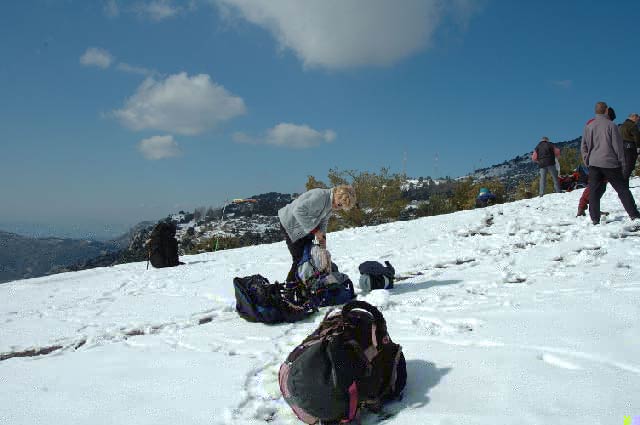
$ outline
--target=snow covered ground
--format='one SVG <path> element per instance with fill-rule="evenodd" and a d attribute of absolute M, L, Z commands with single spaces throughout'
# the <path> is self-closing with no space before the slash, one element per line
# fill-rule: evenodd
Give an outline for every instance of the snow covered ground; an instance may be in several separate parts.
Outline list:
<path fill-rule="evenodd" d="M 622 209 L 614 191 L 609 189 L 603 198 L 602 208 L 611 212 L 608 223 L 593 227 L 587 218 L 574 218 L 580 191 L 417 220 L 331 233 L 327 243 L 335 262 L 357 283 L 359 263 L 366 260 L 390 261 L 404 279 L 392 291 L 375 291 L 364 298 L 384 311 L 392 338 L 404 347 L 409 377 L 403 400 L 385 407 L 392 416 L 384 424 L 517 424 L 588 425 L 623 424 L 625 416 L 640 415 L 640 234 Z M 290 350 L 317 326 L 321 313 L 304 322 L 271 326 L 247 323 L 235 314 L 232 278 L 259 273 L 273 281 L 284 277 L 291 262 L 284 242 L 181 258 L 187 265 L 170 269 L 148 269 L 137 263 L 0 284 L 0 424 L 169 424 L 299 424 L 281 396 L 277 384 L 277 369 Z M 364 425 L 382 421 L 377 415 L 365 414 Z M 15 356 L 51 351 L 47 354 L 25 358 Z M 640 200 L 640 189 L 633 189 L 635 197 Z"/>

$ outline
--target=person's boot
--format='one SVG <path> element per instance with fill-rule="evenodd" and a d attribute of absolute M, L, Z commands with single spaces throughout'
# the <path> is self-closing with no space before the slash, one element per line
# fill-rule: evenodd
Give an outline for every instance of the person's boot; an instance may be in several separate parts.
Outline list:
<path fill-rule="evenodd" d="M 585 213 L 585 209 L 580 207 L 579 206 L 576 217 L 584 216 L 586 215 Z"/>

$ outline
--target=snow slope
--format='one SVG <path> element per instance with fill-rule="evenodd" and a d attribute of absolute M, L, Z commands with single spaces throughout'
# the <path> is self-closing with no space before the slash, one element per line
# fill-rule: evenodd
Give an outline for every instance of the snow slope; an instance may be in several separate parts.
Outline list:
<path fill-rule="evenodd" d="M 574 218 L 580 191 L 412 221 L 330 233 L 327 243 L 335 262 L 357 283 L 359 263 L 366 260 L 390 260 L 399 275 L 408 276 L 391 291 L 375 291 L 364 298 L 383 309 L 392 338 L 403 346 L 410 376 L 403 400 L 387 406 L 388 424 L 554 424 L 622 424 L 624 416 L 640 415 L 640 237 L 636 224 L 627 219 L 613 190 L 608 190 L 601 205 L 611 213 L 609 223 L 593 227 L 587 218 Z M 323 314 L 318 314 L 304 322 L 271 326 L 245 322 L 234 313 L 233 277 L 259 273 L 272 280 L 284 278 L 291 260 L 283 242 L 181 258 L 188 264 L 179 268 L 146 270 L 143 262 L 7 283 L 0 288 L 0 424 L 226 424 L 299 424 L 280 395 L 277 383 L 277 369 L 290 350 L 315 328 Z M 380 423 L 378 415 L 365 414 L 363 424 Z M 53 352 L 37 356 L 19 357 L 40 350 Z M 640 189 L 633 189 L 638 200 Z"/>

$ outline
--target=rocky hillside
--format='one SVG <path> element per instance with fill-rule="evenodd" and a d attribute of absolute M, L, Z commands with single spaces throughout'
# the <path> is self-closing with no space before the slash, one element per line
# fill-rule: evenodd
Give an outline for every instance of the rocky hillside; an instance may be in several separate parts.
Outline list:
<path fill-rule="evenodd" d="M 181 254 L 202 252 L 213 249 L 217 244 L 219 248 L 237 247 L 276 242 L 282 240 L 277 213 L 279 209 L 293 200 L 296 194 L 270 193 L 255 195 L 240 202 L 232 202 L 219 208 L 198 209 L 193 213 L 181 211 L 162 220 L 174 221 L 178 224 L 176 236 L 178 240 Z M 141 222 L 120 238 L 114 242 L 120 249 L 59 267 L 55 272 L 74 271 L 85 269 L 146 260 L 147 256 L 146 242 L 156 222 Z"/>

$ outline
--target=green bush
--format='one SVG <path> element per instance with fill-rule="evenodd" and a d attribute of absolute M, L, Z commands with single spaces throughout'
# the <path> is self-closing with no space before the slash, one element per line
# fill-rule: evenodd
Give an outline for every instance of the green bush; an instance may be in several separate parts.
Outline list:
<path fill-rule="evenodd" d="M 328 188 L 326 184 L 324 182 L 316 180 L 314 176 L 310 175 L 308 175 L 308 179 L 305 185 L 307 191 L 312 189 L 319 188 L 325 189 Z"/>
<path fill-rule="evenodd" d="M 560 174 L 570 174 L 581 164 L 582 160 L 578 150 L 574 148 L 567 148 L 561 150 L 561 155 L 559 159 L 560 167 Z"/>
<path fill-rule="evenodd" d="M 353 227 L 378 224 L 397 220 L 408 202 L 403 195 L 402 187 L 406 180 L 406 176 L 399 174 L 391 174 L 388 168 L 381 168 L 380 173 L 362 172 L 351 170 L 342 171 L 335 169 L 330 170 L 328 176 L 331 186 L 346 184 L 352 185 L 356 192 L 358 207 L 347 211 L 340 211 L 335 214 L 336 218 L 330 225 L 334 231 L 345 227 Z"/>
<path fill-rule="evenodd" d="M 478 182 L 474 182 L 471 178 L 467 178 L 456 183 L 451 201 L 454 211 L 471 209 L 475 208 L 475 200 L 479 193 L 480 189 L 484 187 L 489 189 L 496 197 L 494 204 L 504 203 L 506 199 L 506 191 L 504 185 L 498 180 L 487 180 Z"/>
<path fill-rule="evenodd" d="M 450 197 L 443 194 L 434 194 L 429 197 L 429 199 L 423 203 L 417 208 L 416 213 L 417 217 L 431 216 L 445 214 L 450 213 L 455 211 L 453 204 L 451 201 Z"/>

